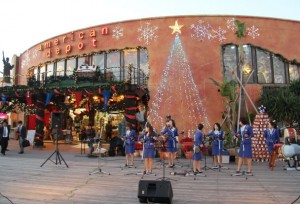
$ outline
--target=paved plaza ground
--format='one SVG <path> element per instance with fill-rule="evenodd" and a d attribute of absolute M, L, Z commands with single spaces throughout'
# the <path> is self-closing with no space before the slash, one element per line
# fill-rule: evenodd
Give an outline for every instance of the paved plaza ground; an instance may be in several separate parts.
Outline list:
<path fill-rule="evenodd" d="M 136 174 L 143 171 L 143 164 L 141 158 L 136 158 L 135 163 L 137 168 L 123 169 L 120 167 L 124 165 L 124 157 L 119 156 L 115 157 L 101 157 L 89 158 L 85 155 L 80 153 L 80 149 L 78 145 L 60 144 L 59 149 L 69 168 L 64 165 L 56 165 L 48 160 L 43 167 L 40 167 L 47 158 L 51 155 L 54 150 L 53 144 L 46 142 L 46 147 L 41 150 L 30 147 L 25 149 L 25 154 L 19 155 L 16 141 L 10 139 L 9 150 L 5 156 L 0 155 L 0 204 L 7 204 L 11 203 L 18 204 L 39 204 L 43 203 L 64 204 L 82 204 L 111 203 L 115 204 L 122 203 L 139 203 L 137 196 L 138 188 L 138 184 L 141 179 L 148 180 L 155 180 L 163 177 L 163 170 L 161 161 L 157 158 L 154 163 L 154 170 L 156 176 L 145 175 L 143 178 Z M 277 203 L 286 204 L 293 203 L 300 195 L 300 171 L 287 171 L 283 169 L 284 162 L 278 161 L 274 171 L 269 170 L 266 163 L 253 162 L 253 170 L 254 176 L 250 177 L 232 177 L 231 174 L 235 172 L 236 165 L 234 162 L 227 164 L 228 170 L 214 171 L 209 169 L 203 172 L 207 177 L 200 177 L 175 175 L 170 175 L 170 171 L 180 173 L 190 170 L 190 161 L 186 159 L 178 159 L 174 169 L 166 168 L 166 179 L 171 179 L 174 196 L 173 197 L 173 204 L 216 203 Z M 99 168 L 103 171 L 110 172 L 111 175 L 99 174 L 90 174 L 94 170 Z M 208 167 L 212 165 L 212 159 L 208 157 L 207 162 Z M 295 202 L 300 204 L 300 199 Z M 55 161 L 55 156 L 51 158 Z"/>

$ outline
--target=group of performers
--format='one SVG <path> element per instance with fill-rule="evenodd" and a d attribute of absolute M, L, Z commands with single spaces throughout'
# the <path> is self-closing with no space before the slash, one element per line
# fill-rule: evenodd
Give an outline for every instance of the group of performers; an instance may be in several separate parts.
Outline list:
<path fill-rule="evenodd" d="M 133 165 L 134 157 L 134 146 L 135 140 L 143 143 L 143 156 L 145 169 L 144 174 L 151 174 L 153 167 L 153 159 L 155 156 L 155 143 L 159 141 L 164 143 L 166 145 L 166 149 L 168 153 L 168 167 L 174 167 L 174 161 L 176 157 L 178 138 L 178 131 L 175 125 L 175 121 L 170 118 L 167 118 L 166 125 L 159 135 L 154 131 L 152 126 L 148 121 L 145 125 L 145 127 L 141 135 L 137 139 L 136 132 L 131 125 L 127 125 L 127 131 L 123 138 L 125 146 L 126 162 L 125 166 L 129 166 Z M 240 144 L 238 152 L 239 159 L 237 164 L 236 173 L 240 173 L 241 167 L 245 158 L 247 165 L 247 174 L 252 174 L 252 137 L 254 137 L 252 128 L 244 117 L 239 120 L 240 127 L 234 137 L 240 140 Z M 214 167 L 221 168 L 222 166 L 223 142 L 225 138 L 225 135 L 219 123 L 215 123 L 211 132 L 209 132 L 206 136 L 212 143 L 212 151 Z M 192 158 L 193 160 L 193 173 L 195 174 L 202 173 L 201 168 L 202 151 L 205 141 L 204 134 L 202 131 L 204 127 L 203 124 L 199 123 L 194 135 L 194 153 Z M 268 149 L 270 155 L 274 145 L 279 142 L 279 132 L 276 128 L 275 122 L 271 121 L 264 133 Z"/>

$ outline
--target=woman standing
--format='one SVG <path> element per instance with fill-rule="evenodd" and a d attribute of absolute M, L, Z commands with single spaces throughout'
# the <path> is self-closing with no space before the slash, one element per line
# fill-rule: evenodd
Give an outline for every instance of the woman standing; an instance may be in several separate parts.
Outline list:
<path fill-rule="evenodd" d="M 178 131 L 176 127 L 175 122 L 172 118 L 169 122 L 169 127 L 172 133 L 172 144 L 173 142 L 172 146 L 173 148 L 171 150 L 171 166 L 169 167 L 174 167 L 175 164 L 174 163 L 175 157 L 176 159 L 177 147 L 178 136 Z"/>
<path fill-rule="evenodd" d="M 136 131 L 132 128 L 132 125 L 128 123 L 127 126 L 126 134 L 123 138 L 125 147 L 125 154 L 126 162 L 125 166 L 133 166 L 134 156 L 134 151 L 135 151 L 134 147 L 136 135 Z"/>
<path fill-rule="evenodd" d="M 143 156 L 145 168 L 144 174 L 150 174 L 152 173 L 153 165 L 154 151 L 155 153 L 154 146 L 154 142 L 156 142 L 157 138 L 156 139 L 156 134 L 153 130 L 153 128 L 151 124 L 150 123 L 146 123 L 145 128 L 145 132 L 139 138 L 139 142 L 140 140 L 143 144 Z"/>
<path fill-rule="evenodd" d="M 278 143 L 279 141 L 280 143 L 279 135 L 279 131 L 276 127 L 276 123 L 272 121 L 271 120 L 268 124 L 268 128 L 264 131 L 264 136 L 266 140 L 266 143 L 268 147 L 268 152 L 270 157 L 271 153 L 271 152 L 273 149 L 274 144 Z"/>
<path fill-rule="evenodd" d="M 202 125 L 204 124 L 199 123 L 198 125 L 198 129 L 196 131 L 194 135 L 194 146 L 193 163 L 193 170 L 194 174 L 201 173 L 202 173 L 201 168 L 201 158 L 202 154 L 201 149 L 203 146 L 203 135 L 202 130 L 204 126 Z"/>
<path fill-rule="evenodd" d="M 169 166 L 170 168 L 174 167 L 174 161 L 176 156 L 177 148 L 176 144 L 178 135 L 177 127 L 176 129 L 174 120 L 168 120 L 164 129 L 161 133 L 162 135 L 166 135 L 166 140 L 165 140 L 167 144 L 166 145 L 166 152 L 168 152 L 168 160 Z"/>
<path fill-rule="evenodd" d="M 222 167 L 222 152 L 223 148 L 224 132 L 222 131 L 219 123 L 215 123 L 214 126 L 214 130 L 213 130 L 206 136 L 210 136 L 212 139 L 212 152 L 214 164 L 214 167 L 218 167 L 218 155 L 219 157 L 219 167 Z"/>
<path fill-rule="evenodd" d="M 239 156 L 238 164 L 237 168 L 236 173 L 240 173 L 240 170 L 244 159 L 246 159 L 247 165 L 247 174 L 252 174 L 252 142 L 251 138 L 254 136 L 252 128 L 249 124 L 248 126 L 247 120 L 245 118 L 241 118 L 240 121 L 240 126 L 241 126 L 238 132 L 237 133 L 237 137 L 241 139 L 240 144 L 238 156 Z"/>

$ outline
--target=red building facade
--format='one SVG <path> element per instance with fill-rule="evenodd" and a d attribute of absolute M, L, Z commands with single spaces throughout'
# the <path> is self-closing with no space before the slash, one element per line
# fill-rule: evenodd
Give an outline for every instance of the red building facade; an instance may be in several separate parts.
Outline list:
<path fill-rule="evenodd" d="M 20 57 L 18 73 L 26 73 L 30 75 L 35 75 L 38 80 L 42 80 L 46 77 L 54 75 L 71 75 L 75 68 L 84 65 L 94 66 L 97 62 L 102 70 L 117 67 L 127 67 L 132 64 L 143 72 L 143 77 L 150 92 L 150 99 L 149 104 L 150 112 L 149 119 L 159 131 L 162 128 L 166 115 L 171 115 L 180 130 L 193 130 L 199 122 L 204 123 L 206 131 L 210 130 L 215 122 L 222 122 L 222 113 L 225 109 L 224 101 L 211 79 L 221 82 L 225 77 L 229 80 L 240 74 L 238 45 L 243 45 L 245 56 L 243 75 L 249 74 L 246 69 L 253 71 L 246 86 L 247 93 L 255 104 L 260 97 L 262 86 L 282 86 L 299 77 L 300 46 L 297 46 L 300 22 L 276 19 L 236 16 L 182 16 L 176 17 L 153 18 L 113 23 L 73 31 L 48 39 L 33 46 L 23 53 Z M 240 40 L 236 35 L 235 19 L 246 24 L 245 37 Z M 18 75 L 19 84 L 27 84 L 26 75 Z M 250 112 L 255 113 L 254 108 L 249 104 Z M 75 59 L 69 67 L 68 64 L 70 59 Z M 127 78 L 118 75 L 121 81 Z"/>

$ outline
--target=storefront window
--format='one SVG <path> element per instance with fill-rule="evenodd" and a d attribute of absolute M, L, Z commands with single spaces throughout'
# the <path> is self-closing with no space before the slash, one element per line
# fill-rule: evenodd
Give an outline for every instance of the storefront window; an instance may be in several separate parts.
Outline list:
<path fill-rule="evenodd" d="M 224 77 L 228 80 L 226 81 L 230 81 L 235 78 L 234 77 L 233 71 L 234 72 L 236 73 L 237 69 L 237 47 L 234 45 L 228 45 L 224 47 L 223 48 L 223 58 L 224 68 L 223 73 L 224 71 Z"/>
<path fill-rule="evenodd" d="M 54 72 L 54 63 L 51 63 L 47 65 L 47 77 L 53 76 Z"/>
<path fill-rule="evenodd" d="M 105 57 L 104 53 L 100 53 L 102 54 L 97 54 L 92 56 L 92 66 L 97 66 L 95 67 L 99 68 L 101 73 L 104 73 L 104 65 L 105 67 L 104 61 Z"/>
<path fill-rule="evenodd" d="M 300 79 L 299 74 L 299 67 L 297 65 L 293 64 L 289 64 L 289 76 L 290 82 L 295 81 L 293 80 L 298 80 Z"/>
<path fill-rule="evenodd" d="M 131 75 L 131 82 L 132 84 L 136 84 L 137 82 L 137 69 L 138 71 L 137 62 L 137 49 L 132 49 L 128 50 L 124 50 L 124 66 L 125 64 L 124 71 L 124 80 L 128 80 L 129 78 L 129 74 L 130 70 L 128 68 L 129 64 L 132 64 Z"/>
<path fill-rule="evenodd" d="M 45 78 L 45 73 L 46 75 L 45 71 L 46 73 L 46 68 L 47 67 L 43 66 L 41 67 L 40 68 L 39 80 L 43 82 L 44 82 Z"/>
<path fill-rule="evenodd" d="M 38 69 L 39 68 L 35 68 L 33 72 L 33 75 L 36 80 L 39 80 Z"/>
<path fill-rule="evenodd" d="M 78 60 L 78 66 L 87 65 L 89 65 L 89 57 L 87 56 L 83 56 L 85 57 L 79 57 Z"/>
<path fill-rule="evenodd" d="M 285 65 L 281 58 L 277 57 L 278 56 L 273 56 L 273 61 L 274 77 L 274 82 L 277 83 L 282 83 L 280 84 L 286 83 L 285 70 Z"/>
<path fill-rule="evenodd" d="M 76 66 L 76 58 L 71 58 L 73 59 L 69 59 L 67 60 L 66 71 L 66 75 L 69 76 L 73 75 L 73 72 Z"/>
<path fill-rule="evenodd" d="M 264 51 L 259 49 L 256 50 L 257 56 L 257 65 L 258 79 L 258 83 L 272 83 L 272 74 L 271 67 L 270 56 L 269 52 Z"/>
<path fill-rule="evenodd" d="M 141 49 L 140 52 L 140 68 L 144 73 L 147 76 L 149 76 L 149 68 L 148 55 L 148 51 L 145 49 Z"/>
<path fill-rule="evenodd" d="M 116 51 L 118 52 L 111 52 L 107 54 L 107 75 L 112 74 L 112 76 L 110 76 L 111 79 L 115 81 L 120 81 L 120 77 L 121 57 L 120 51 Z"/>
<path fill-rule="evenodd" d="M 63 59 L 62 61 L 58 61 L 57 63 L 56 70 L 56 76 L 64 76 L 65 68 L 65 62 Z"/>

